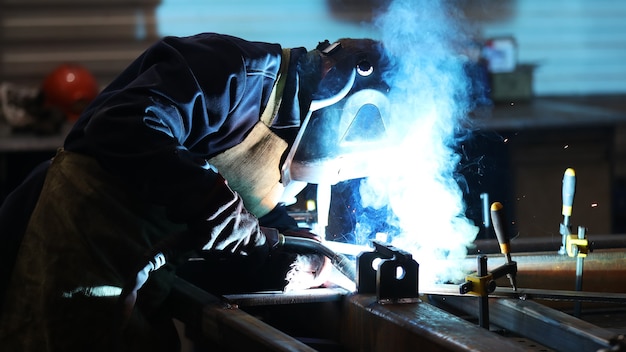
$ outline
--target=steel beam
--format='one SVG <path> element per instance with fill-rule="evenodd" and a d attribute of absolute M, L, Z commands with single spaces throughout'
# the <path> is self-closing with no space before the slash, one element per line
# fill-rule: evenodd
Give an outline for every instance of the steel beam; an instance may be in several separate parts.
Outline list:
<path fill-rule="evenodd" d="M 213 351 L 231 351 L 235 352 L 242 351 L 314 352 L 315 349 L 254 317 L 235 306 L 226 303 L 221 299 L 212 295 L 181 279 L 177 278 L 170 299 L 172 309 L 176 317 L 185 324 L 186 333 L 198 345 L 195 347 Z"/>
<path fill-rule="evenodd" d="M 548 307 L 533 301 L 515 299 L 495 298 L 489 298 L 490 312 L 490 321 L 494 325 L 535 341 L 556 351 L 596 351 L 602 348 L 610 348 L 610 339 L 616 335 L 609 330 L 594 325 L 557 310 Z M 452 308 L 463 312 L 469 315 L 476 315 L 478 311 L 477 297 L 468 297 L 431 295 L 428 300 L 438 306 Z"/>
<path fill-rule="evenodd" d="M 379 304 L 375 295 L 353 295 L 346 297 L 342 322 L 341 345 L 348 351 L 372 352 L 377 351 L 480 351 L 484 352 L 495 351 L 501 352 L 526 351 L 523 347 L 504 337 L 481 328 L 428 303 Z"/>

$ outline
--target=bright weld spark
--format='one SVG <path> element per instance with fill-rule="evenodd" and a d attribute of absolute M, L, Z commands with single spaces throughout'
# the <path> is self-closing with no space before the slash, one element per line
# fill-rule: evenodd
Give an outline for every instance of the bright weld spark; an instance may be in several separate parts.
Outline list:
<path fill-rule="evenodd" d="M 598 207 L 598 203 L 591 203 L 591 207 L 594 208 L 594 207 Z"/>

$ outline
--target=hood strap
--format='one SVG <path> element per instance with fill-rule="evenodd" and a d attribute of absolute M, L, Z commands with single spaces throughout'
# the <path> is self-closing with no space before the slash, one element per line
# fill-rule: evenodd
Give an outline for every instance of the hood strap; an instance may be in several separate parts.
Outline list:
<path fill-rule="evenodd" d="M 261 121 L 266 125 L 270 127 L 276 117 L 280 107 L 284 90 L 290 58 L 291 49 L 283 49 L 280 67 L 278 75 L 278 78 L 275 83 L 270 94 L 269 100 L 261 115 Z"/>

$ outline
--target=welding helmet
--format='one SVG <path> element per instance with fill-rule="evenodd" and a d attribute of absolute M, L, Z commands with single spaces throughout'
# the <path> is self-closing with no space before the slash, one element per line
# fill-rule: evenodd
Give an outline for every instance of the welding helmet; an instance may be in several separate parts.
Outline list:
<path fill-rule="evenodd" d="M 42 85 L 42 92 L 44 96 L 44 107 L 57 109 L 65 114 L 68 120 L 73 121 L 77 120 L 79 116 L 87 105 L 97 96 L 99 89 L 96 79 L 89 70 L 82 66 L 77 64 L 61 64 L 48 74 L 45 78 Z"/>
<path fill-rule="evenodd" d="M 283 182 L 287 184 L 292 181 L 296 181 L 317 184 L 335 184 L 341 181 L 370 176 L 373 157 L 382 152 L 384 146 L 390 137 L 388 133 L 389 115 L 388 87 L 384 79 L 390 67 L 389 58 L 385 55 L 382 43 L 369 39 L 342 39 L 334 43 L 326 41 L 319 44 L 316 50 L 321 57 L 321 69 L 322 77 L 317 87 L 312 90 L 312 100 L 308 115 L 304 120 L 283 166 Z"/>

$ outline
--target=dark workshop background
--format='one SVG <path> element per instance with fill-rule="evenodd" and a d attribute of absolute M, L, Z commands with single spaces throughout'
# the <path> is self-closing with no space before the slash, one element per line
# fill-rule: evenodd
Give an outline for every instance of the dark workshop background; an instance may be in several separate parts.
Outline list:
<path fill-rule="evenodd" d="M 490 38 L 514 38 L 519 70 L 493 77 L 498 100 L 476 122 L 481 128 L 460 147 L 464 155 L 462 170 L 467 182 L 468 215 L 479 223 L 481 219 L 480 194 L 488 193 L 491 201 L 501 201 L 509 210 L 515 236 L 559 236 L 561 180 L 566 167 L 576 168 L 578 186 L 572 223 L 587 226 L 590 233 L 614 233 L 626 231 L 626 103 L 626 2 L 609 0 L 476 0 L 460 1 L 467 17 L 476 25 L 478 41 Z M 37 86 L 45 75 L 61 63 L 70 61 L 82 63 L 93 72 L 103 87 L 159 36 L 184 35 L 205 31 L 226 33 L 253 40 L 278 42 L 286 46 L 314 47 L 320 40 L 344 37 L 378 37 L 370 19 L 385 2 L 381 0 L 273 0 L 269 1 L 237 0 L 190 1 L 170 0 L 0 0 L 0 80 L 26 86 Z M 0 201 L 14 188 L 35 164 L 53 155 L 56 148 L 61 145 L 65 130 L 58 136 L 0 136 Z"/>

